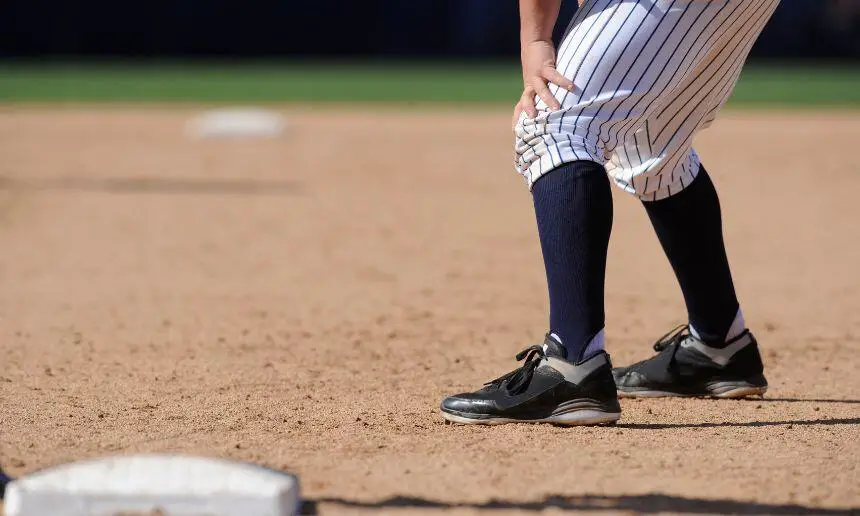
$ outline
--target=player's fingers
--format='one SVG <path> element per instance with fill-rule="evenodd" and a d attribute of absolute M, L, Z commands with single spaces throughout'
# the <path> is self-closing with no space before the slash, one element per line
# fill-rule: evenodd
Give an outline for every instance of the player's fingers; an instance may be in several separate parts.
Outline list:
<path fill-rule="evenodd" d="M 535 91 L 531 86 L 527 86 L 524 91 L 520 100 L 520 104 L 522 108 L 530 118 L 535 118 L 537 115 L 537 110 L 535 104 Z"/>
<path fill-rule="evenodd" d="M 534 78 L 531 83 L 537 95 L 549 108 L 554 110 L 560 108 L 560 105 L 547 87 L 542 78 Z"/>
<path fill-rule="evenodd" d="M 544 68 L 543 75 L 545 79 L 554 84 L 569 91 L 574 91 L 574 83 L 563 75 L 556 69 L 548 66 Z"/>

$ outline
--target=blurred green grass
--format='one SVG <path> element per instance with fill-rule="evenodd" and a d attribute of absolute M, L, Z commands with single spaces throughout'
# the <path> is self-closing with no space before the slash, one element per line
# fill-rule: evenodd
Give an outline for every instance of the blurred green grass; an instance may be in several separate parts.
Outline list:
<path fill-rule="evenodd" d="M 519 94 L 520 83 L 518 67 L 514 63 L 496 64 L 345 64 L 320 63 L 248 64 L 169 64 L 137 65 L 104 63 L 100 64 L 0 64 L 0 102 L 102 102 L 285 103 L 437 103 L 512 104 Z M 758 64 L 747 67 L 730 103 L 735 106 L 790 107 L 860 107 L 860 67 L 778 67 Z"/>

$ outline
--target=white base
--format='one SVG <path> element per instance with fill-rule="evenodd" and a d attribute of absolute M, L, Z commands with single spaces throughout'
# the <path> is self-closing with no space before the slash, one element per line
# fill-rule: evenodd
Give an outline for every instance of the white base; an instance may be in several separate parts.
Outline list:
<path fill-rule="evenodd" d="M 292 516 L 298 512 L 299 490 L 297 477 L 249 464 L 218 459 L 170 455 L 136 455 L 120 457 L 111 457 L 69 464 L 37 472 L 14 481 L 6 487 L 5 516 L 113 516 L 117 514 L 158 514 L 166 516 Z"/>
<path fill-rule="evenodd" d="M 187 123 L 186 134 L 193 139 L 242 139 L 275 138 L 281 135 L 286 129 L 285 119 L 276 113 L 262 109 L 246 108 L 224 108 L 209 111 Z"/>

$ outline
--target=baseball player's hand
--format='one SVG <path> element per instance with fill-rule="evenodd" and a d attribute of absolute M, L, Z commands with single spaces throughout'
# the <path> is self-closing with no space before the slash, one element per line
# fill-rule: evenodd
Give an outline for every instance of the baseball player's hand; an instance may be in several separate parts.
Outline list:
<path fill-rule="evenodd" d="M 550 82 L 569 91 L 574 90 L 574 84 L 556 69 L 555 50 L 551 41 L 533 41 L 522 48 L 522 58 L 524 89 L 521 97 L 514 110 L 513 123 L 517 123 L 521 113 L 525 112 L 530 118 L 537 117 L 536 96 L 540 98 L 551 110 L 560 109 L 560 104 L 547 87 Z"/>

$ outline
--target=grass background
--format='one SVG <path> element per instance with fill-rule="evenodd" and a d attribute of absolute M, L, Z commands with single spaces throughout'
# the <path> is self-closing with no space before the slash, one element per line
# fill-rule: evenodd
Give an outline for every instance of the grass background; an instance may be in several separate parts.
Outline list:
<path fill-rule="evenodd" d="M 520 92 L 519 69 L 517 63 L 472 64 L 430 63 L 420 64 L 336 63 L 277 63 L 255 64 L 199 63 L 163 64 L 93 63 L 87 64 L 0 64 L 0 102 L 122 102 L 287 103 L 310 102 L 445 103 L 512 104 Z M 753 63 L 746 68 L 730 104 L 736 106 L 860 107 L 860 66 L 800 67 L 766 65 Z"/>

